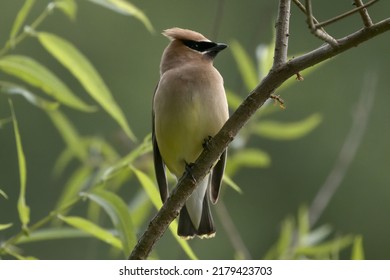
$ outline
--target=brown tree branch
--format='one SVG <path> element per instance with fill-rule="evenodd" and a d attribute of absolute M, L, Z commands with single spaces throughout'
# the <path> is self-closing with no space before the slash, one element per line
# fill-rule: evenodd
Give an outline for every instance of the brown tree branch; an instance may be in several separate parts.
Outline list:
<path fill-rule="evenodd" d="M 322 27 L 318 24 L 316 25 L 314 21 L 314 17 L 312 11 L 311 0 L 306 0 L 305 3 L 305 7 L 307 19 L 307 23 L 312 33 L 313 34 L 320 39 L 326 42 L 332 46 L 337 47 L 338 43 L 337 40 L 332 37 L 332 36 L 325 32 L 321 29 L 318 27 Z"/>
<path fill-rule="evenodd" d="M 276 38 L 274 55 L 273 68 L 276 69 L 286 63 L 287 59 L 288 48 L 289 30 L 290 9 L 291 3 L 289 0 L 281 0 L 279 4 L 279 11 L 277 21 L 275 25 L 276 31 Z"/>
<path fill-rule="evenodd" d="M 385 32 L 390 30 L 390 17 L 367 28 L 362 29 L 339 40 L 337 46 L 324 45 L 306 54 L 293 59 L 273 68 L 269 73 L 249 95 L 229 119 L 215 137 L 211 139 L 207 149 L 205 149 L 196 161 L 191 170 L 191 174 L 184 174 L 168 199 L 160 210 L 150 223 L 129 257 L 129 259 L 146 259 L 151 251 L 154 245 L 161 237 L 170 224 L 177 216 L 181 208 L 184 204 L 195 188 L 196 182 L 203 179 L 228 145 L 232 141 L 239 131 L 279 86 L 289 78 L 302 70 L 335 56 Z M 287 0 L 280 0 L 281 5 Z M 280 7 L 279 15 L 283 12 Z M 284 16 L 290 17 L 289 13 Z"/>
<path fill-rule="evenodd" d="M 314 26 L 316 28 L 323 27 L 327 25 L 329 25 L 336 22 L 353 14 L 357 12 L 360 12 L 361 14 L 361 11 L 366 10 L 366 11 L 364 14 L 364 20 L 367 15 L 369 19 L 368 13 L 366 9 L 368 7 L 379 1 L 380 0 L 373 0 L 369 2 L 356 8 L 342 14 L 330 19 L 323 22 L 319 23 Z M 361 0 L 356 2 L 360 2 L 361 4 Z"/>
<path fill-rule="evenodd" d="M 356 7 L 361 8 L 359 11 L 360 14 L 362 19 L 365 26 L 368 27 L 372 26 L 373 23 L 370 17 L 366 8 L 368 3 L 365 5 L 364 6 L 362 0 L 354 0 Z"/>

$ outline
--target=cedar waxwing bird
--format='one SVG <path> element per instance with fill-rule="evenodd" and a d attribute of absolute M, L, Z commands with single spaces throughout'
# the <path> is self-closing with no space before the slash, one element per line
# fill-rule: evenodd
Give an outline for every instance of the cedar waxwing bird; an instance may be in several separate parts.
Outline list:
<path fill-rule="evenodd" d="M 217 134 L 229 117 L 227 101 L 223 83 L 223 78 L 213 65 L 213 61 L 217 54 L 228 46 L 227 45 L 213 42 L 197 32 L 185 29 L 173 28 L 164 31 L 163 35 L 169 38 L 170 42 L 163 53 L 160 66 L 160 79 L 155 91 L 153 99 L 153 146 L 155 171 L 162 201 L 166 201 L 169 195 L 168 185 L 165 172 L 165 165 L 176 178 L 180 178 L 191 163 L 195 161 L 201 153 L 207 140 Z M 218 199 L 221 183 L 225 167 L 226 155 L 226 149 L 210 171 L 202 181 L 198 182 L 194 191 L 181 209 L 178 228 L 178 235 L 186 239 L 196 236 L 209 238 L 215 236 L 215 228 L 209 205 L 209 198 L 214 205 Z"/>

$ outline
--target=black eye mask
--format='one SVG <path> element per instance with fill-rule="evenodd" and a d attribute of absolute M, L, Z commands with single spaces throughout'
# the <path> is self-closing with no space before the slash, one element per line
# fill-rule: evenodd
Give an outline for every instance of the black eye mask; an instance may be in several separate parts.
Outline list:
<path fill-rule="evenodd" d="M 182 40 L 183 44 L 192 49 L 200 52 L 204 52 L 209 50 L 217 46 L 217 44 L 213 42 L 205 41 L 200 41 L 186 40 Z"/>

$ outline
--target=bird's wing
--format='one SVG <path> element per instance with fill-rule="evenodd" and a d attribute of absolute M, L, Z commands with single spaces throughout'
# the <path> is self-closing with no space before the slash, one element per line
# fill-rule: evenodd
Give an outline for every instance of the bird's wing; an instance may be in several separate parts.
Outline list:
<path fill-rule="evenodd" d="M 156 137 L 155 132 L 155 117 L 154 110 L 153 108 L 152 115 L 152 137 L 153 149 L 153 153 L 155 172 L 156 177 L 160 193 L 160 197 L 161 197 L 163 203 L 166 201 L 169 195 L 169 191 L 168 186 L 165 169 L 165 164 L 161 156 Z M 158 86 L 157 84 L 156 88 L 155 93 L 156 91 Z M 154 96 L 153 99 L 154 101 Z"/>
<path fill-rule="evenodd" d="M 218 200 L 221 184 L 224 172 L 226 162 L 227 152 L 227 148 L 221 155 L 220 159 L 214 167 L 212 173 L 211 183 L 210 190 L 210 198 L 213 204 L 215 204 Z"/>

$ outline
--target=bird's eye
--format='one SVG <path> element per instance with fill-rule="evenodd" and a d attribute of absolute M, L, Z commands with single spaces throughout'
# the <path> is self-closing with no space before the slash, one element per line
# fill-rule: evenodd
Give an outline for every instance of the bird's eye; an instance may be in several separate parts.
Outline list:
<path fill-rule="evenodd" d="M 182 40 L 183 44 L 192 49 L 200 52 L 204 52 L 216 46 L 217 44 L 212 42 L 206 41 L 200 41 L 186 40 Z"/>

